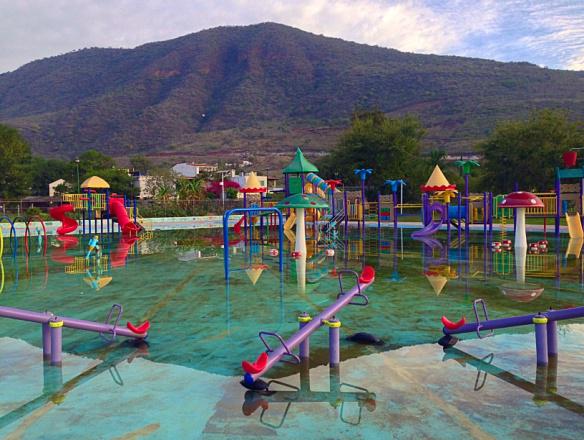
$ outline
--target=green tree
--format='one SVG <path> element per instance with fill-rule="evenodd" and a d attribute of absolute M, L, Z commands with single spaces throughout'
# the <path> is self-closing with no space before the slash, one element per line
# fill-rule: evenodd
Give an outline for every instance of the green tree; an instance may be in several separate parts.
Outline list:
<path fill-rule="evenodd" d="M 386 179 L 395 179 L 404 178 L 410 185 L 410 179 L 417 180 L 420 173 L 420 164 L 419 157 L 421 140 L 425 132 L 419 120 L 412 116 L 406 116 L 402 118 L 393 118 L 385 116 L 381 111 L 359 112 L 354 114 L 349 128 L 341 137 L 338 145 L 329 155 L 318 163 L 322 176 L 340 178 L 347 184 L 357 184 L 359 177 L 354 174 L 354 169 L 373 168 L 373 173 L 367 180 L 368 187 L 378 189 L 382 188 Z"/>
<path fill-rule="evenodd" d="M 126 170 L 120 169 L 108 168 L 110 169 L 94 170 L 96 173 L 90 173 L 83 178 L 87 178 L 95 174 L 102 178 L 108 182 L 113 193 L 124 194 L 131 197 L 134 195 L 134 187 L 132 177 L 128 174 Z"/>
<path fill-rule="evenodd" d="M 56 159 L 48 159 L 38 156 L 33 156 L 31 163 L 31 177 L 32 181 L 31 188 L 32 195 L 44 196 L 48 194 L 48 187 L 49 183 L 62 178 L 69 182 L 76 182 L 75 169 L 69 162 Z"/>
<path fill-rule="evenodd" d="M 504 122 L 498 125 L 486 141 L 479 145 L 480 150 L 484 153 L 484 163 L 483 186 L 487 187 L 496 192 L 505 193 L 513 190 L 514 182 L 518 183 L 520 189 L 546 191 L 553 187 L 555 167 L 561 166 L 562 160 L 562 153 L 573 147 L 584 147 L 584 129 L 576 123 L 570 121 L 565 112 L 554 110 L 543 110 L 531 114 L 527 120 L 511 121 Z"/>
<path fill-rule="evenodd" d="M 130 164 L 134 171 L 138 171 L 139 173 L 144 175 L 148 174 L 148 171 L 152 168 L 152 164 L 150 160 L 143 155 L 135 155 L 130 158 Z"/>
<path fill-rule="evenodd" d="M 30 190 L 31 180 L 30 167 L 31 153 L 28 145 L 17 129 L 4 125 L 0 125 L 0 197 L 5 198 L 17 197 L 29 194 Z"/>
<path fill-rule="evenodd" d="M 205 194 L 204 179 L 189 179 L 181 178 L 176 183 L 179 199 L 184 200 L 200 200 L 205 198 Z"/>
<path fill-rule="evenodd" d="M 113 158 L 95 150 L 88 150 L 80 155 L 78 159 L 79 161 L 79 167 L 81 175 L 92 175 L 99 174 L 96 172 L 107 169 L 111 169 L 115 167 L 115 162 Z"/>

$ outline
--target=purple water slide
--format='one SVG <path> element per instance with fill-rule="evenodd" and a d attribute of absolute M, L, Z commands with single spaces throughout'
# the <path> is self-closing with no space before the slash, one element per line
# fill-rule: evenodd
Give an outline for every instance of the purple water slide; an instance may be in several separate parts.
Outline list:
<path fill-rule="evenodd" d="M 141 334 L 137 334 L 126 328 L 114 326 L 115 325 L 64 317 L 58 316 L 58 320 L 63 321 L 63 327 L 108 334 L 114 334 L 131 338 L 142 339 L 146 337 L 147 333 Z M 45 324 L 56 316 L 49 312 L 41 313 L 27 310 L 2 306 L 0 309 L 0 317 L 2 317 Z"/>
<path fill-rule="evenodd" d="M 440 203 L 436 202 L 431 205 L 430 210 L 431 216 L 434 212 L 438 212 L 440 215 L 440 220 L 432 220 L 426 227 L 411 234 L 412 238 L 421 237 L 425 237 L 434 234 L 442 225 L 446 217 L 446 207 Z"/>

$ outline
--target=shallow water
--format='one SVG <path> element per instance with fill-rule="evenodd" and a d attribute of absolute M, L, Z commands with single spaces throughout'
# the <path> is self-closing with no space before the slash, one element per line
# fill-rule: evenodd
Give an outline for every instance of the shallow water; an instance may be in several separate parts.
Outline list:
<path fill-rule="evenodd" d="M 459 247 L 456 236 L 449 243 L 445 234 L 426 244 L 407 238 L 409 234 L 369 231 L 365 239 L 350 236 L 331 258 L 315 248 L 307 261 L 305 288 L 299 287 L 297 261 L 286 259 L 284 273 L 278 273 L 277 260 L 269 256 L 269 247 L 236 245 L 232 247 L 230 282 L 224 280 L 220 230 L 159 232 L 153 239 L 130 244 L 117 238 L 102 243 L 107 260 L 85 272 L 75 273 L 74 258 L 85 255 L 83 243 L 66 250 L 53 238 L 46 257 L 34 251 L 28 259 L 20 253 L 16 260 L 3 256 L 4 282 L 0 304 L 92 320 L 103 320 L 114 302 L 125 306 L 122 323 L 152 321 L 148 345 L 137 346 L 121 341 L 108 345 L 95 334 L 65 329 L 63 371 L 43 365 L 39 325 L 5 319 L 0 320 L 0 433 L 3 438 L 256 438 L 269 437 L 342 438 L 496 438 L 579 438 L 578 431 L 584 427 L 584 386 L 581 319 L 560 324 L 560 355 L 557 365 L 536 369 L 534 339 L 531 327 L 496 332 L 495 337 L 479 340 L 471 336 L 446 353 L 435 342 L 441 335 L 440 316 L 472 318 L 472 300 L 484 297 L 491 318 L 583 305 L 582 260 L 565 254 L 568 242 L 551 242 L 548 253 L 527 256 L 526 280 L 533 288 L 544 288 L 540 296 L 506 296 L 501 289 L 516 284 L 513 252 L 493 253 L 480 235 L 473 235 Z M 328 365 L 328 336 L 323 328 L 311 338 L 311 365 L 275 367 L 267 376 L 280 382 L 269 389 L 280 390 L 267 396 L 247 391 L 239 385 L 242 359 L 253 359 L 264 349 L 257 337 L 258 330 L 276 331 L 286 337 L 298 328 L 296 317 L 299 312 L 316 314 L 337 297 L 338 281 L 334 270 L 345 268 L 359 271 L 364 264 L 376 266 L 376 281 L 368 290 L 369 306 L 345 308 L 339 315 L 343 337 L 359 331 L 371 332 L 384 341 L 382 346 L 365 346 L 342 340 L 340 368 L 331 370 Z"/>

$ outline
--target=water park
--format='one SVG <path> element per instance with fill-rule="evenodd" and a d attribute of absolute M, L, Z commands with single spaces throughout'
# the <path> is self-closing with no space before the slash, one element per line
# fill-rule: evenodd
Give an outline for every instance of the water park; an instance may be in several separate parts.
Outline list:
<path fill-rule="evenodd" d="M 109 182 L 95 175 L 81 183 L 79 193 L 67 193 L 42 216 L 3 216 L 0 221 L 0 386 L 0 438 L 31 438 L 99 438 L 233 438 L 296 437 L 300 431 L 307 438 L 438 438 L 519 438 L 577 438 L 584 424 L 584 340 L 583 171 L 571 151 L 555 171 L 555 187 L 542 194 L 517 187 L 510 193 L 473 192 L 473 172 L 480 162 L 462 159 L 456 163 L 463 185 L 456 187 L 437 164 L 417 192 L 417 202 L 407 195 L 411 185 L 404 176 L 384 175 L 382 169 L 354 168 L 359 186 L 345 186 L 349 176 L 323 176 L 299 147 L 282 171 L 283 193 L 273 195 L 252 171 L 239 189 L 242 203 L 218 216 L 182 218 L 142 218 L 139 199 L 111 192 Z M 385 185 L 376 189 L 367 183 L 373 174 L 381 174 Z"/>

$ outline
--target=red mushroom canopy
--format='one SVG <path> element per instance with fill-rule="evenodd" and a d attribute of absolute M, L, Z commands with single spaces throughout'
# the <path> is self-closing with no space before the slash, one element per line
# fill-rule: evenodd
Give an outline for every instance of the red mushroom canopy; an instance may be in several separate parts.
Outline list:
<path fill-rule="evenodd" d="M 508 194 L 500 204 L 499 206 L 503 208 L 543 208 L 544 206 L 543 202 L 533 193 L 521 191 L 519 191 Z"/>

